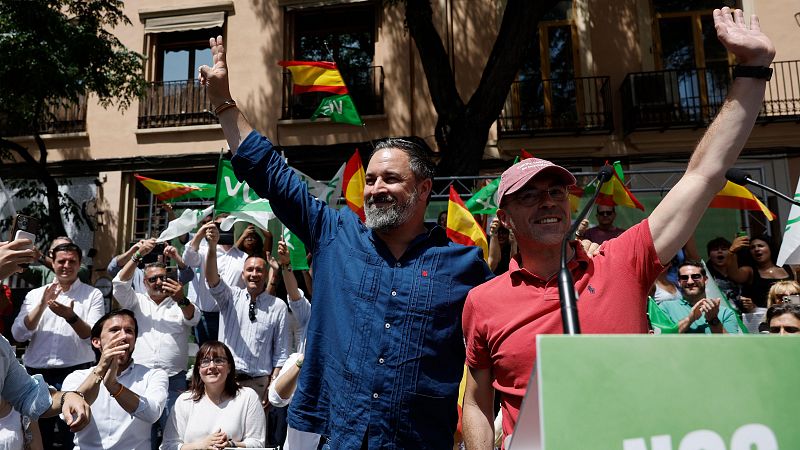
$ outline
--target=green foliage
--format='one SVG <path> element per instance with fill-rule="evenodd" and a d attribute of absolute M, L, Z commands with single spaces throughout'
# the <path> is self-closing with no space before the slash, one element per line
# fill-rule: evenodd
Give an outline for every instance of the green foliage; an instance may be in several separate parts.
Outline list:
<path fill-rule="evenodd" d="M 48 120 L 49 106 L 69 104 L 89 92 L 96 94 L 100 104 L 106 107 L 116 102 L 120 108 L 129 107 L 131 100 L 142 94 L 144 85 L 142 55 L 126 49 L 110 31 L 118 25 L 129 25 L 130 21 L 122 12 L 123 2 L 118 0 L 2 0 L 0 4 L 0 75 L 0 118 L 10 130 L 39 130 L 38 124 Z"/>

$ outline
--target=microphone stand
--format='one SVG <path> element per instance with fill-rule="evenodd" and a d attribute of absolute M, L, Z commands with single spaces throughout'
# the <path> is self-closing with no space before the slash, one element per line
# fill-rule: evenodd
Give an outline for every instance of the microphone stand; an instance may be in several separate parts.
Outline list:
<path fill-rule="evenodd" d="M 581 222 L 588 214 L 590 210 L 594 205 L 604 183 L 611 179 L 613 175 L 613 170 L 610 166 L 606 165 L 599 172 L 597 176 L 598 184 L 594 194 L 590 200 L 584 207 L 572 225 L 563 239 L 561 249 L 560 270 L 558 276 L 558 284 L 562 321 L 564 334 L 574 335 L 581 334 L 577 308 L 577 294 L 574 287 L 574 280 L 567 266 L 567 248 L 569 240 L 573 236 Z"/>
<path fill-rule="evenodd" d="M 771 187 L 762 184 L 746 176 L 746 181 L 750 184 L 772 193 L 786 201 L 796 206 L 800 206 L 800 201 L 794 199 L 782 193 Z"/>

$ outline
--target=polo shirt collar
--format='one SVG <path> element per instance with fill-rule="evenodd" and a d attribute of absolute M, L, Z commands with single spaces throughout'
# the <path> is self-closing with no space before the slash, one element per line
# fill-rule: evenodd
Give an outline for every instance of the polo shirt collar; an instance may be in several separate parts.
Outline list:
<path fill-rule="evenodd" d="M 509 263 L 509 273 L 513 281 L 524 281 L 538 283 L 546 283 L 551 279 L 557 276 L 557 273 L 548 279 L 544 279 L 521 266 L 521 255 L 518 253 L 512 257 Z M 566 263 L 573 276 L 578 273 L 585 271 L 589 266 L 591 259 L 580 244 L 576 241 L 572 241 L 568 244 L 573 248 L 574 252 L 573 258 Z"/>

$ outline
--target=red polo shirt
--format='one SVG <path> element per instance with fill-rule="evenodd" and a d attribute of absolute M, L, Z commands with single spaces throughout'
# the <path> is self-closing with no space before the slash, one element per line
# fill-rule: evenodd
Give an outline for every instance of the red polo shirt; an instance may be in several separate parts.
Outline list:
<path fill-rule="evenodd" d="M 511 260 L 509 271 L 471 290 L 467 298 L 463 313 L 463 328 L 466 344 L 466 362 L 469 367 L 480 369 L 492 368 L 494 379 L 493 386 L 502 393 L 503 425 L 504 437 L 512 433 L 533 367 L 536 356 L 535 338 L 539 334 L 563 334 L 557 280 L 557 274 L 545 280 L 520 267 L 518 257 Z M 572 244 L 577 252 L 569 264 L 579 296 L 578 311 L 582 334 L 622 334 L 647 332 L 647 296 L 650 288 L 663 267 L 658 258 L 648 224 L 646 219 L 618 237 L 605 242 L 596 256 L 589 258 L 580 245 Z"/>

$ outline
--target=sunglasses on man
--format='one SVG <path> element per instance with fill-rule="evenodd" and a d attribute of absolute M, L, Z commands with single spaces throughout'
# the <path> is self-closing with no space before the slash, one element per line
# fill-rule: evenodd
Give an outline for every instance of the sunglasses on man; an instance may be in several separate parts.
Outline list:
<path fill-rule="evenodd" d="M 691 278 L 693 281 L 697 281 L 702 280 L 703 276 L 702 274 L 696 273 L 695 274 L 687 275 L 679 275 L 679 277 L 678 277 L 680 281 L 687 281 Z"/>

